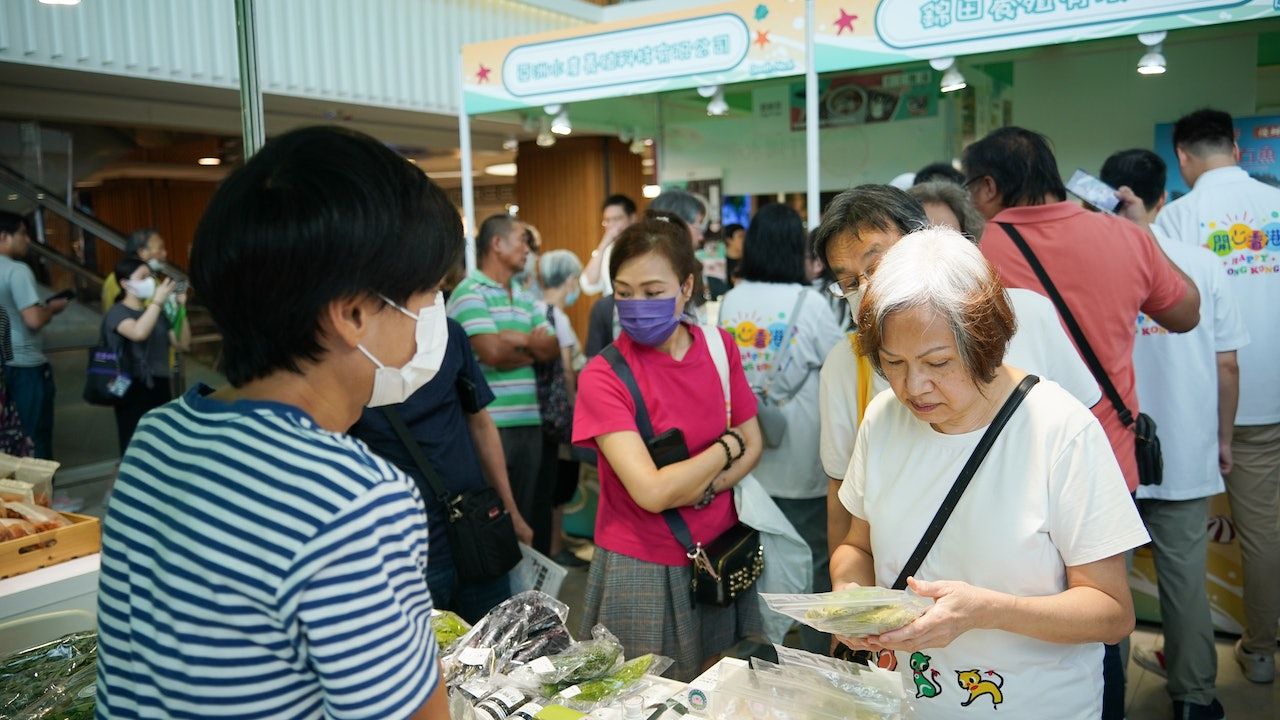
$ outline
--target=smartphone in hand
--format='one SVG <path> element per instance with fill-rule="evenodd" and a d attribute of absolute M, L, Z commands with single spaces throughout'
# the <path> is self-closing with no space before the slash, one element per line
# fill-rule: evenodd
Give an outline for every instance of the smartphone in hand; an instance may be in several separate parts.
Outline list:
<path fill-rule="evenodd" d="M 1114 214 L 1119 206 L 1120 202 L 1117 191 L 1098 178 L 1079 168 L 1066 183 L 1066 189 L 1082 200 L 1104 212 Z"/>
<path fill-rule="evenodd" d="M 46 305 L 56 300 L 63 300 L 61 299 L 69 300 L 73 299 L 75 295 L 75 291 L 71 289 L 66 289 L 51 296 L 44 301 Z"/>

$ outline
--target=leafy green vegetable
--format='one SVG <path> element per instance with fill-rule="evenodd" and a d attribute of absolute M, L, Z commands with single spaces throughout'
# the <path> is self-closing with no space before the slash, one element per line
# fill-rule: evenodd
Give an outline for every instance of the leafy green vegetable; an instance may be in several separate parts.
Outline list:
<path fill-rule="evenodd" d="M 431 624 L 441 651 L 448 652 L 456 642 L 466 634 L 471 628 L 462 618 L 450 611 L 443 611 L 431 616 Z"/>

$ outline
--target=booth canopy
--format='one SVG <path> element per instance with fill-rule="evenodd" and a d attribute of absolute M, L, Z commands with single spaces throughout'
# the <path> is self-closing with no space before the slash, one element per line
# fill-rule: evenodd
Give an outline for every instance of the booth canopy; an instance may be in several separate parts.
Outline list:
<path fill-rule="evenodd" d="M 797 75 L 805 73 L 805 0 L 736 0 L 628 20 L 466 45 L 462 54 L 464 111 L 475 114 Z M 932 59 L 1280 16 L 1280 0 L 816 0 L 815 61 L 817 72 L 841 71 Z"/>

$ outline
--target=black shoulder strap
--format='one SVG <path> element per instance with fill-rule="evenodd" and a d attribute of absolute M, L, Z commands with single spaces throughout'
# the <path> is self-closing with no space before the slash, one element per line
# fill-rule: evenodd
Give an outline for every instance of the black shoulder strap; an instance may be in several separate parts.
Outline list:
<path fill-rule="evenodd" d="M 426 457 L 417 441 L 413 438 L 406 424 L 394 406 L 385 406 L 381 409 L 398 438 L 405 447 L 428 485 L 424 488 L 419 482 L 419 489 L 423 494 L 435 497 L 444 509 L 450 508 L 449 493 L 442 481 Z"/>
<path fill-rule="evenodd" d="M 1001 432 L 1033 386 L 1040 381 L 1036 375 L 1027 375 L 1013 391 L 987 429 L 954 483 L 929 526 L 892 587 L 901 590 L 907 588 L 907 579 L 917 573 L 973 477 Z"/>
<path fill-rule="evenodd" d="M 1134 423 L 1133 415 L 1116 389 L 1063 298 L 1049 277 L 1045 269 L 1017 229 L 1009 223 L 999 223 L 1000 227 L 1005 231 L 1021 252 L 1036 275 L 1056 307 L 1089 368 L 1102 390 L 1117 412 L 1123 424 L 1128 427 Z"/>
<path fill-rule="evenodd" d="M 615 374 L 628 390 L 633 400 L 636 410 L 636 418 L 637 428 L 642 438 L 647 444 L 655 435 L 649 415 L 637 382 L 627 362 L 615 345 L 611 344 L 602 350 L 601 354 L 610 365 Z M 679 543 L 692 555 L 697 549 L 689 529 L 683 518 L 676 509 L 668 509 L 661 514 Z"/>

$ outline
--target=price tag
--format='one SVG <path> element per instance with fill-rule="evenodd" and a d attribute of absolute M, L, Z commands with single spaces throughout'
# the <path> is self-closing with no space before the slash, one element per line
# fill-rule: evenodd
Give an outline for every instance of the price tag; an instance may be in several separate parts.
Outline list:
<path fill-rule="evenodd" d="M 539 674 L 550 674 L 555 672 L 555 668 L 554 664 L 549 658 L 544 656 L 532 661 L 529 665 L 531 670 Z"/>
<path fill-rule="evenodd" d="M 492 648 L 466 648 L 459 655 L 459 662 L 464 665 L 475 666 L 484 666 L 493 653 Z"/>

